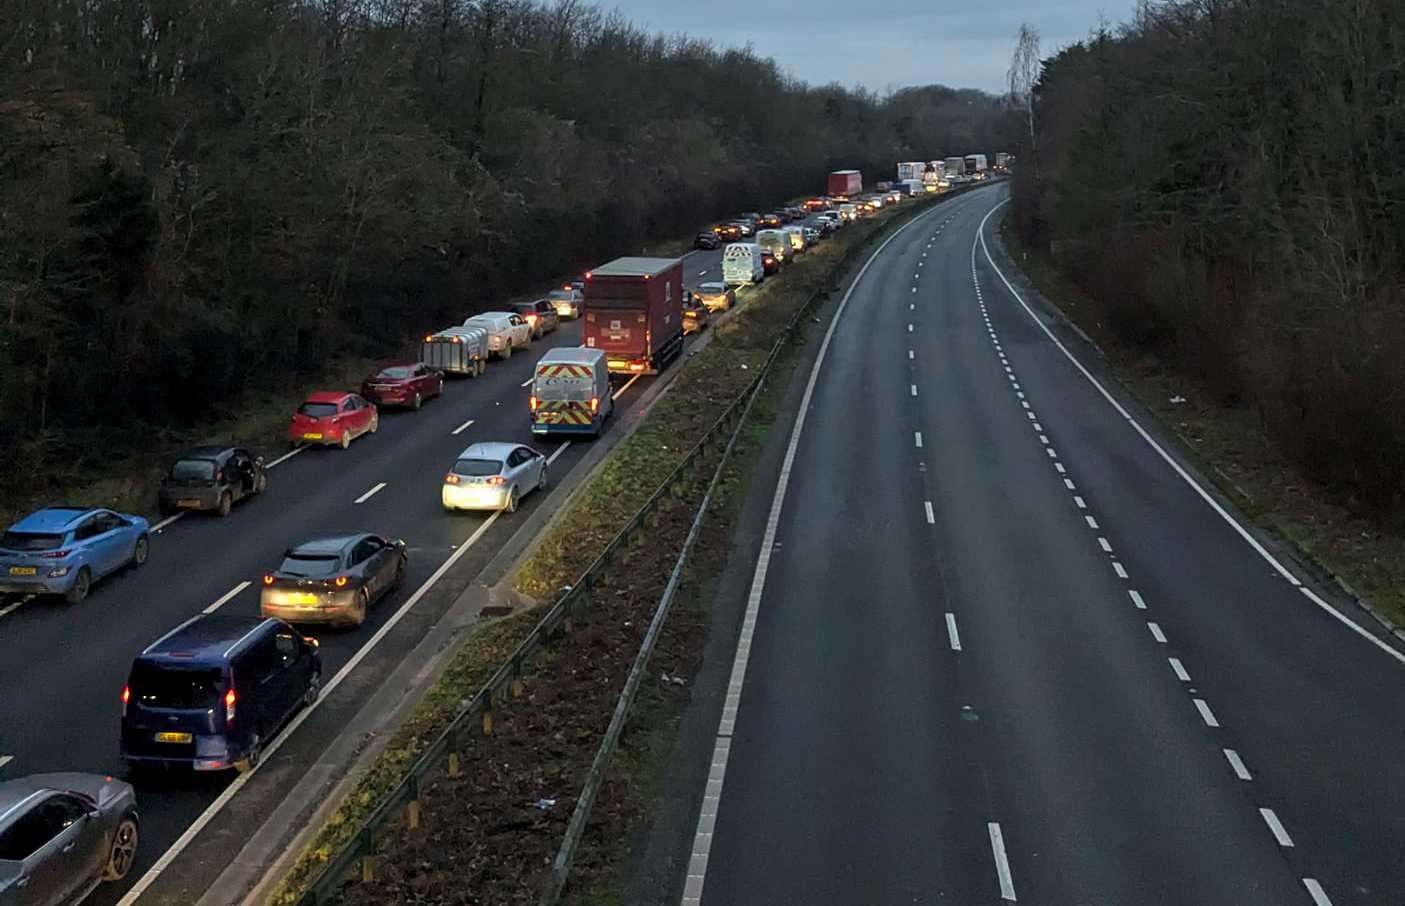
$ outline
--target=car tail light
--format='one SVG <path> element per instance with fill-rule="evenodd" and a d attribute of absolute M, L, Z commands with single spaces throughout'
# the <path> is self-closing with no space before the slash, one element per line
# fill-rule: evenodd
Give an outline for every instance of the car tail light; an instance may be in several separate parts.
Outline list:
<path fill-rule="evenodd" d="M 495 486 L 500 486 L 506 483 L 505 477 L 500 475 L 496 475 L 487 478 L 486 483 Z"/>
<path fill-rule="evenodd" d="M 274 575 L 267 573 L 263 577 L 263 585 L 272 585 L 274 582 Z"/>
<path fill-rule="evenodd" d="M 62 549 L 62 550 L 43 552 L 40 557 L 47 559 L 58 559 L 66 557 L 71 553 L 71 549 Z"/>
<path fill-rule="evenodd" d="M 424 339 L 425 342 L 429 342 L 432 341 L 433 337 L 432 335 L 426 335 Z"/>
<path fill-rule="evenodd" d="M 538 409 L 539 402 L 538 398 L 534 394 L 529 397 L 529 407 L 530 411 L 534 412 Z"/>
<path fill-rule="evenodd" d="M 129 685 L 124 685 L 121 695 L 122 711 L 122 716 L 125 717 L 127 712 L 127 707 L 131 697 Z"/>
<path fill-rule="evenodd" d="M 224 697 L 225 713 L 225 720 L 227 726 L 234 721 L 237 698 L 234 688 L 230 688 L 226 693 Z"/>
<path fill-rule="evenodd" d="M 536 322 L 539 316 L 535 314 L 529 314 L 525 316 L 527 321 L 529 325 L 535 325 Z"/>
<path fill-rule="evenodd" d="M 345 587 L 348 582 L 348 577 L 343 575 L 335 577 L 334 582 L 335 586 L 339 588 Z"/>
<path fill-rule="evenodd" d="M 592 397 L 590 401 L 590 407 L 592 414 L 598 413 L 599 401 L 599 397 Z"/>
<path fill-rule="evenodd" d="M 447 473 L 443 481 L 447 484 L 458 486 L 461 482 L 459 476 L 453 473 Z"/>

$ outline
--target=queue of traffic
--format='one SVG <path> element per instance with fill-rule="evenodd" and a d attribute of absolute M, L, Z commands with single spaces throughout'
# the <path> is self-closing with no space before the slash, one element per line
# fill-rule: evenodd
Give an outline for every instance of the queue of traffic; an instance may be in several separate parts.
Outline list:
<path fill-rule="evenodd" d="M 818 199 L 765 214 L 747 214 L 698 235 L 699 247 L 722 248 L 722 279 L 685 290 L 682 258 L 625 257 L 604 264 L 534 300 L 479 314 L 420 339 L 417 358 L 384 363 L 363 380 L 358 389 L 311 392 L 289 417 L 287 444 L 349 448 L 354 440 L 378 432 L 382 410 L 394 407 L 414 412 L 443 394 L 447 379 L 481 377 L 492 360 L 507 360 L 571 319 L 582 322 L 581 346 L 551 348 L 534 364 L 526 415 L 533 437 L 599 437 L 614 412 L 611 377 L 659 373 L 682 354 L 684 338 L 738 305 L 738 288 L 759 283 L 846 223 L 873 212 L 890 198 Z M 195 771 L 252 770 L 268 744 L 300 710 L 317 701 L 324 671 L 317 640 L 302 632 L 309 625 L 360 628 L 373 607 L 403 583 L 410 551 L 403 539 L 362 531 L 307 538 L 283 551 L 279 561 L 259 578 L 259 617 L 237 617 L 202 611 L 138 652 L 120 694 L 120 754 L 133 773 L 175 768 Z M 227 518 L 238 503 L 267 491 L 269 462 L 246 446 L 193 447 L 176 458 L 161 478 L 155 506 L 168 519 L 154 526 L 144 516 L 88 506 L 47 506 L 14 523 L 0 537 L 0 593 L 54 596 L 74 606 L 84 601 L 100 579 L 147 562 L 152 533 L 187 513 L 202 511 Z M 64 772 L 0 782 L 0 892 L 23 881 L 34 904 L 78 903 L 102 881 L 122 880 L 134 862 L 141 830 L 133 787 L 120 779 Z M 514 513 L 525 496 L 549 488 L 549 458 L 530 445 L 506 440 L 470 443 L 451 463 L 441 483 L 441 505 L 446 514 L 469 510 Z"/>

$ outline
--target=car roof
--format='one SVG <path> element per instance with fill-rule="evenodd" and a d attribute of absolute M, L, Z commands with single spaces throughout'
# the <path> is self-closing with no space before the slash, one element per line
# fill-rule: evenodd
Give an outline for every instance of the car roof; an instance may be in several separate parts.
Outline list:
<path fill-rule="evenodd" d="M 309 403 L 338 403 L 352 394 L 342 391 L 319 391 L 307 395 L 304 402 Z"/>
<path fill-rule="evenodd" d="M 476 459 L 505 460 L 510 453 L 523 445 L 509 442 L 481 442 L 470 445 L 459 454 L 458 459 Z"/>
<path fill-rule="evenodd" d="M 31 782 L 30 778 L 18 778 L 11 780 L 0 782 L 0 828 L 4 828 L 6 824 L 5 819 L 11 810 L 29 799 L 37 793 L 45 791 L 50 788 Z"/>
<path fill-rule="evenodd" d="M 392 368 L 415 367 L 421 364 L 418 360 L 390 360 L 376 364 L 375 369 L 377 372 L 386 370 Z"/>
<path fill-rule="evenodd" d="M 605 357 L 605 350 L 596 348 L 576 347 L 558 347 L 548 351 L 538 360 L 537 365 L 557 363 L 572 364 L 593 364 Z"/>
<path fill-rule="evenodd" d="M 65 530 L 84 517 L 101 509 L 72 506 L 53 506 L 38 510 L 11 526 L 11 530 L 22 532 L 56 532 Z"/>
<path fill-rule="evenodd" d="M 724 282 L 714 282 L 710 281 L 699 284 L 698 291 L 723 291 L 727 288 Z"/>
<path fill-rule="evenodd" d="M 279 622 L 270 618 L 208 614 L 200 614 L 166 634 L 146 648 L 139 657 L 150 663 L 208 663 L 213 660 L 222 661 L 238 644 L 264 626 Z"/>
<path fill-rule="evenodd" d="M 287 549 L 291 553 L 320 555 L 339 554 L 366 536 L 366 533 L 350 533 L 346 534 L 316 537 L 292 546 Z"/>
<path fill-rule="evenodd" d="M 186 449 L 177 458 L 178 460 L 199 459 L 218 459 L 232 452 L 236 448 L 229 446 L 203 445 Z"/>

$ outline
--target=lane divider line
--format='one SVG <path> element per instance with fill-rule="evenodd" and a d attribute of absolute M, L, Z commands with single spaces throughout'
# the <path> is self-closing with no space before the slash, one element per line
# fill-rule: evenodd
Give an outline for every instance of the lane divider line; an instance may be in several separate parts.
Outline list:
<path fill-rule="evenodd" d="M 1320 884 L 1314 878 L 1306 877 L 1302 879 L 1304 885 L 1308 891 L 1314 902 L 1315 906 L 1333 906 L 1332 902 L 1327 895 Z"/>
<path fill-rule="evenodd" d="M 1155 641 L 1161 644 L 1167 644 L 1167 638 L 1158 623 L 1152 621 L 1148 621 L 1147 626 Z"/>
<path fill-rule="evenodd" d="M 535 377 L 529 377 L 528 379 L 519 385 L 521 388 L 525 388 L 531 385 Z"/>
<path fill-rule="evenodd" d="M 921 432 L 914 432 L 915 447 L 919 449 L 923 447 L 923 441 Z"/>
<path fill-rule="evenodd" d="M 202 613 L 208 615 L 213 613 L 230 600 L 235 597 L 250 586 L 251 582 L 247 580 L 241 582 L 229 591 L 217 599 L 207 607 L 203 609 Z"/>
<path fill-rule="evenodd" d="M 1193 701 L 1205 724 L 1209 727 L 1214 728 L 1218 728 L 1220 724 L 1205 700 L 1200 698 L 1195 698 Z"/>
<path fill-rule="evenodd" d="M 168 526 L 181 519 L 188 514 L 188 511 L 181 511 L 169 516 L 150 526 L 150 533 L 160 533 Z"/>
<path fill-rule="evenodd" d="M 457 435 L 473 425 L 476 421 L 473 419 L 469 419 L 456 428 L 451 433 L 451 435 Z"/>
<path fill-rule="evenodd" d="M 1286 829 L 1271 808 L 1260 807 L 1259 811 L 1279 845 L 1286 848 L 1295 846 Z"/>
<path fill-rule="evenodd" d="M 931 501 L 924 501 L 925 513 L 928 524 L 935 524 L 935 518 L 933 506 Z"/>
<path fill-rule="evenodd" d="M 14 756 L 8 755 L 0 755 L 0 768 L 2 768 L 13 761 L 14 761 Z"/>
<path fill-rule="evenodd" d="M 288 452 L 266 464 L 265 468 L 270 469 L 275 467 L 308 449 L 306 446 L 298 446 L 293 448 Z"/>
<path fill-rule="evenodd" d="M 1137 609 L 1146 610 L 1147 606 L 1139 592 L 1136 590 L 1129 590 L 1128 593 L 1130 597 Z"/>
<path fill-rule="evenodd" d="M 962 647 L 958 630 L 955 613 L 947 612 L 945 618 L 951 650 L 959 652 L 962 651 Z"/>
<path fill-rule="evenodd" d="M 359 497 L 355 499 L 354 504 L 362 504 L 376 494 L 386 486 L 386 482 L 380 482 L 367 491 Z"/>
<path fill-rule="evenodd" d="M 997 822 L 988 822 L 988 832 L 995 863 L 1002 900 L 1012 902 L 1016 901 L 1012 875 L 1009 865 L 1002 833 L 1000 826 Z"/>
<path fill-rule="evenodd" d="M 1168 659 L 1171 666 L 1178 679 L 1182 682 L 1191 682 L 1191 678 L 1179 658 L 1172 657 Z"/>
<path fill-rule="evenodd" d="M 1222 750 L 1237 778 L 1243 781 L 1252 781 L 1251 775 L 1238 753 L 1234 749 L 1226 748 Z"/>

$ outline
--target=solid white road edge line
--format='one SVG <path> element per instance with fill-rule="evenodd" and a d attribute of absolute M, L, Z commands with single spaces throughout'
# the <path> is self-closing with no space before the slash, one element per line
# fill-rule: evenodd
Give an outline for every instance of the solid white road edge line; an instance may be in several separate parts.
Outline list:
<path fill-rule="evenodd" d="M 207 615 L 213 613 L 230 600 L 250 586 L 251 582 L 246 580 L 240 583 L 216 600 L 201 612 Z"/>
<path fill-rule="evenodd" d="M 450 433 L 454 436 L 459 434 L 475 423 L 475 419 L 469 419 L 455 429 Z"/>
<path fill-rule="evenodd" d="M 367 491 L 362 495 L 355 499 L 354 503 L 359 504 L 363 503 L 381 490 L 386 486 L 386 482 L 380 482 Z"/>
<path fill-rule="evenodd" d="M 1016 901 L 1012 877 L 1000 827 L 997 822 L 988 822 L 988 829 L 992 850 L 995 862 L 1002 900 L 1011 901 Z"/>
<path fill-rule="evenodd" d="M 196 837 L 222 810 L 240 789 L 268 763 L 279 748 L 329 696 L 372 650 L 467 551 L 486 533 L 500 514 L 494 511 L 435 571 L 348 661 L 325 686 L 315 702 L 298 713 L 264 751 L 259 763 L 254 769 L 235 778 L 160 857 L 118 902 L 117 906 L 132 906 Z"/>
<path fill-rule="evenodd" d="M 817 382 L 830 344 L 854 291 L 874 261 L 892 241 L 913 225 L 923 220 L 939 208 L 917 217 L 902 226 L 881 243 L 867 259 L 842 297 L 822 341 L 809 375 L 787 446 L 760 546 L 743 621 L 743 633 L 755 626 L 790 476 Z M 708 781 L 696 828 L 681 906 L 700 906 L 706 872 L 707 858 L 713 837 L 713 824 L 723 788 L 723 776 L 736 714 L 724 709 L 719 721 L 715 744 L 713 769 L 717 778 Z M 749 659 L 750 643 L 743 648 L 739 639 L 728 689 L 740 695 Z M 716 758 L 720 751 L 722 760 L 720 766 Z"/>
<path fill-rule="evenodd" d="M 1008 202 L 1008 197 L 989 210 L 977 228 L 977 239 L 991 267 L 1010 293 L 1040 329 L 1098 392 L 1175 472 L 1188 485 L 1269 564 L 1288 582 L 1302 591 L 1310 600 L 1360 636 L 1405 666 L 1405 654 L 1387 644 L 1316 594 L 1284 566 L 1201 486 L 1126 410 L 1067 348 L 1033 311 L 995 263 L 984 240 L 985 225 L 996 210 Z"/>

